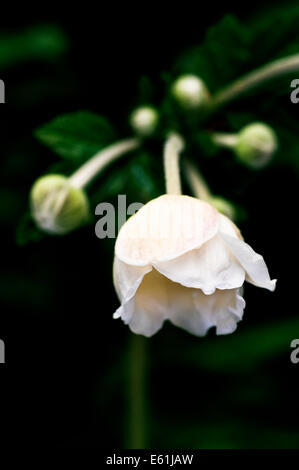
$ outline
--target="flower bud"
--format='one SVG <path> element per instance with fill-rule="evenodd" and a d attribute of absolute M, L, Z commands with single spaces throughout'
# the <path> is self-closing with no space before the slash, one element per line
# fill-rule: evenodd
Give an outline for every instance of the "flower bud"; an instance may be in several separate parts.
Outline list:
<path fill-rule="evenodd" d="M 172 86 L 172 93 L 177 102 L 185 109 L 199 109 L 207 103 L 209 97 L 209 93 L 204 82 L 198 77 L 194 75 L 183 75 L 174 82 Z"/>
<path fill-rule="evenodd" d="M 219 212 L 228 217 L 229 219 L 234 220 L 236 215 L 236 213 L 235 208 L 233 204 L 227 200 L 221 197 L 217 196 L 211 196 L 207 202 L 208 202 L 215 207 L 218 211 Z"/>
<path fill-rule="evenodd" d="M 274 131 L 268 126 L 262 123 L 253 123 L 243 128 L 238 135 L 235 147 L 235 152 L 237 156 L 243 163 L 252 168 L 262 168 L 270 161 L 272 156 L 277 148 L 277 140 Z"/>
<path fill-rule="evenodd" d="M 157 110 L 149 106 L 145 106 L 137 108 L 133 111 L 130 117 L 130 122 L 131 126 L 138 135 L 145 137 L 153 134 L 157 127 L 159 116 Z"/>
<path fill-rule="evenodd" d="M 65 234 L 77 228 L 87 220 L 89 212 L 89 206 L 87 197 L 84 191 L 70 185 L 68 178 L 62 175 L 53 174 L 44 176 L 38 179 L 34 184 L 31 190 L 30 197 L 32 216 L 39 228 L 49 233 L 56 234 Z"/>

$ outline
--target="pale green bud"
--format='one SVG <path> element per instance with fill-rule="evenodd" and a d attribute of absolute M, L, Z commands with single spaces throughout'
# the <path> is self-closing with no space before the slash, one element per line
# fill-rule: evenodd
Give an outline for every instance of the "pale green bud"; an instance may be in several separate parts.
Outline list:
<path fill-rule="evenodd" d="M 196 110 L 204 106 L 208 101 L 209 97 L 209 93 L 204 82 L 198 77 L 194 75 L 183 75 L 178 78 L 173 84 L 171 90 L 172 94 L 176 100 L 183 108 Z"/>
<path fill-rule="evenodd" d="M 211 196 L 208 201 L 209 203 L 215 207 L 218 211 L 232 220 L 234 220 L 236 216 L 236 212 L 235 208 L 233 204 L 227 200 L 221 197 L 217 196 Z"/>
<path fill-rule="evenodd" d="M 252 168 L 261 168 L 267 164 L 271 159 L 277 147 L 277 140 L 274 131 L 268 126 L 262 123 L 253 123 L 243 128 L 238 134 L 234 149 L 237 156 L 243 163 Z"/>
<path fill-rule="evenodd" d="M 62 175 L 53 174 L 44 176 L 38 179 L 34 184 L 31 190 L 30 197 L 32 216 L 39 228 L 49 233 L 56 234 L 65 234 L 77 228 L 87 220 L 89 213 L 89 205 L 87 197 L 84 191 L 70 185 L 68 178 Z"/>
<path fill-rule="evenodd" d="M 130 125 L 138 135 L 144 137 L 152 135 L 156 129 L 158 124 L 159 118 L 158 112 L 155 108 L 148 106 L 144 106 L 138 108 L 133 111 L 130 117 Z"/>

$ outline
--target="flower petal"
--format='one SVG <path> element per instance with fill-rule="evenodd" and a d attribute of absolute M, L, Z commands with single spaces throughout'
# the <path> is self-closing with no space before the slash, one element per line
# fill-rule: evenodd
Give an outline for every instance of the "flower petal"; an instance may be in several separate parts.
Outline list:
<path fill-rule="evenodd" d="M 173 281 L 188 287 L 197 288 L 201 289 L 206 294 L 211 294 L 217 289 L 230 289 L 242 286 L 245 279 L 245 272 L 243 268 L 233 255 L 219 235 L 218 234 L 199 248 L 192 250 L 170 261 L 154 263 L 154 268 Z"/>
<path fill-rule="evenodd" d="M 141 334 L 149 337 L 156 333 L 162 326 L 164 320 L 168 319 L 174 324 L 198 336 L 204 336 L 210 327 L 216 326 L 218 334 L 227 334 L 235 330 L 237 322 L 241 319 L 245 303 L 241 296 L 239 288 L 221 291 L 217 290 L 213 295 L 205 295 L 201 290 L 185 287 L 168 279 L 154 269 L 145 275 L 137 290 L 136 295 L 124 301 L 115 313 L 113 318 L 121 318 L 127 324 L 134 333 Z"/>
<path fill-rule="evenodd" d="M 116 256 L 125 263 L 137 266 L 145 266 L 160 261 L 166 261 L 177 257 L 193 249 L 198 248 L 211 238 L 217 233 L 219 224 L 219 214 L 213 206 L 197 199 L 188 196 L 164 195 L 151 201 L 144 206 L 123 225 L 117 238 L 115 250 Z"/>
<path fill-rule="evenodd" d="M 217 290 L 213 295 L 206 295 L 199 290 L 192 289 L 190 293 L 190 298 L 193 304 L 185 302 L 181 305 L 178 298 L 183 298 L 181 291 L 177 298 L 173 298 L 172 307 L 172 312 L 170 318 L 171 322 L 193 334 L 200 336 L 204 336 L 210 327 L 216 326 L 216 332 L 218 335 L 231 333 L 236 329 L 238 320 L 241 320 L 245 306 L 245 300 L 241 297 L 239 289 L 232 289 L 223 291 Z"/>
<path fill-rule="evenodd" d="M 156 333 L 162 326 L 163 322 L 167 317 L 168 313 L 168 301 L 167 284 L 169 281 L 154 270 L 144 276 L 144 279 L 138 288 L 135 296 L 124 302 L 114 314 L 114 318 L 121 318 L 130 328 L 134 333 L 143 335 L 149 337 Z"/>
<path fill-rule="evenodd" d="M 234 238 L 229 235 L 222 233 L 221 235 L 225 242 L 234 255 L 238 260 L 245 270 L 247 274 L 246 279 L 249 282 L 259 287 L 265 288 L 271 291 L 274 291 L 276 286 L 276 280 L 271 280 L 269 274 L 266 264 L 262 256 L 254 251 L 248 244 L 241 240 Z"/>
<path fill-rule="evenodd" d="M 227 217 L 222 214 L 219 214 L 219 232 L 224 233 L 238 239 L 243 240 L 242 234 L 241 233 L 238 227 Z"/>
<path fill-rule="evenodd" d="M 248 244 L 244 242 L 242 237 L 237 227 L 225 216 L 221 215 L 220 218 L 220 222 L 219 233 L 233 254 L 246 271 L 246 280 L 254 285 L 268 289 L 271 291 L 275 291 L 276 280 L 271 280 L 269 274 L 267 267 L 263 258 L 261 255 L 256 253 Z"/>
<path fill-rule="evenodd" d="M 115 288 L 119 298 L 122 302 L 130 300 L 135 294 L 145 275 L 152 270 L 152 266 L 131 266 L 118 259 L 115 255 L 113 266 L 113 279 Z"/>

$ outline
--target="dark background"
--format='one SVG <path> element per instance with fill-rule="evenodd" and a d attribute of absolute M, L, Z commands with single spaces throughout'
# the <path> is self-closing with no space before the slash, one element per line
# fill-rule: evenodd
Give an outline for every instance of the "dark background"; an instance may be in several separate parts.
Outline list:
<path fill-rule="evenodd" d="M 6 343 L 6 364 L 0 367 L 1 393 L 0 414 L 5 417 L 4 436 L 11 444 L 50 445 L 56 447 L 122 447 L 126 418 L 126 353 L 129 331 L 122 323 L 112 321 L 112 314 L 118 305 L 111 278 L 112 253 L 110 243 L 96 238 L 91 226 L 63 238 L 46 237 L 39 242 L 17 247 L 15 241 L 15 229 L 27 206 L 28 193 L 33 181 L 55 161 L 56 157 L 33 137 L 33 129 L 60 113 L 88 109 L 109 116 L 125 136 L 128 110 L 133 108 L 136 98 L 136 83 L 142 74 L 155 80 L 170 67 L 177 54 L 202 40 L 206 28 L 231 11 L 244 21 L 261 8 L 271 8 L 272 3 L 250 2 L 250 10 L 241 3 L 237 6 L 226 2 L 216 6 L 211 3 L 181 4 L 161 12 L 161 5 L 144 4 L 138 7 L 98 5 L 97 11 L 92 7 L 43 7 L 43 11 L 20 11 L 0 16 L 1 33 L 16 32 L 34 24 L 47 23 L 59 25 L 69 38 L 70 50 L 58 61 L 31 61 L 6 68 L 0 74 L 6 85 L 6 104 L 0 106 L 1 191 L 0 336 Z M 298 367 L 290 362 L 290 341 L 299 336 L 296 265 L 298 232 L 296 227 L 298 175 L 290 168 L 274 166 L 258 174 L 244 171 L 244 188 L 238 193 L 239 203 L 245 205 L 248 217 L 241 227 L 248 242 L 265 257 L 272 277 L 280 279 L 275 294 L 249 286 L 245 289 L 247 305 L 244 319 L 233 336 L 217 338 L 212 331 L 205 339 L 196 338 L 168 324 L 149 342 L 150 356 L 149 396 L 150 400 L 150 447 L 210 448 L 273 448 L 298 447 Z M 220 175 L 215 174 L 213 186 L 225 187 Z M 297 117 L 294 105 L 285 104 L 286 108 Z M 229 195 L 234 194 L 231 185 L 227 190 Z"/>

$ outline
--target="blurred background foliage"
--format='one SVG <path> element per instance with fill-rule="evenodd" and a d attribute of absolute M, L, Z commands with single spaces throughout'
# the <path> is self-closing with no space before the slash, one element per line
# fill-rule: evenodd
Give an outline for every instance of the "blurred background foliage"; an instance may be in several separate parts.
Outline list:
<path fill-rule="evenodd" d="M 187 141 L 186 155 L 199 165 L 213 192 L 234 201 L 239 208 L 240 227 L 247 241 L 265 257 L 272 276 L 279 279 L 274 295 L 247 285 L 245 291 L 247 305 L 244 318 L 235 334 L 217 338 L 213 330 L 204 338 L 196 338 L 168 324 L 148 342 L 150 361 L 148 391 L 149 446 L 157 448 L 298 448 L 299 432 L 296 423 L 299 367 L 290 362 L 290 341 L 299 336 L 299 321 L 296 294 L 296 274 L 298 229 L 295 216 L 298 179 L 298 106 L 290 103 L 290 81 L 297 75 L 286 76 L 246 95 L 222 109 L 203 126 L 194 116 L 190 119 L 176 107 L 169 93 L 170 84 L 180 73 L 196 73 L 202 77 L 212 93 L 264 63 L 299 51 L 299 8 L 295 1 L 282 5 L 252 3 L 249 11 L 226 3 L 215 14 L 213 4 L 198 19 L 183 11 L 173 17 L 150 14 L 136 22 L 115 20 L 112 10 L 102 11 L 107 21 L 99 26 L 91 11 L 47 12 L 1 18 L 0 51 L 0 77 L 6 83 L 6 103 L 0 106 L 1 131 L 0 218 L 3 250 L 0 277 L 0 336 L 6 343 L 8 380 L 2 385 L 2 408 L 8 410 L 11 439 L 66 447 L 122 447 L 126 422 L 128 329 L 120 322 L 112 321 L 112 314 L 118 305 L 111 274 L 114 241 L 96 239 L 93 223 L 65 237 L 49 237 L 40 233 L 31 221 L 28 206 L 28 193 L 35 178 L 50 171 L 70 174 L 95 152 L 117 139 L 131 136 L 127 115 L 136 105 L 151 103 L 159 107 L 162 114 L 160 127 L 154 139 L 104 172 L 89 188 L 92 209 L 101 201 L 117 202 L 117 194 L 126 194 L 128 203 L 136 201 L 145 202 L 163 192 L 162 142 L 166 132 L 172 128 L 183 131 Z M 273 163 L 262 171 L 251 171 L 235 161 L 229 150 L 218 151 L 209 141 L 207 130 L 237 131 L 244 125 L 257 120 L 270 124 L 278 134 L 280 146 Z M 111 20 L 117 33 L 111 34 Z"/>

